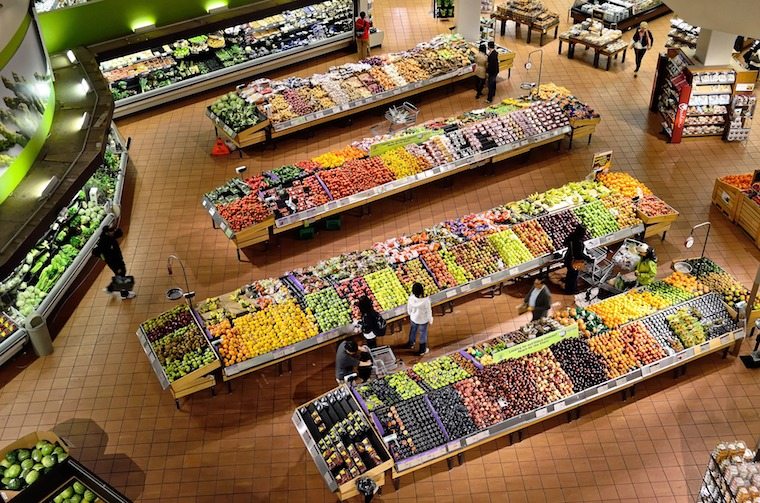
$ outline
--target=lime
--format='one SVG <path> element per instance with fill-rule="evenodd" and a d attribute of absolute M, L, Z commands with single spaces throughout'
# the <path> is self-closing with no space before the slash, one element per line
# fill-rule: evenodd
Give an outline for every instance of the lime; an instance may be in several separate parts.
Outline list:
<path fill-rule="evenodd" d="M 41 463 L 42 463 L 44 467 L 49 468 L 55 465 L 56 463 L 52 456 L 48 455 L 42 458 Z"/>
<path fill-rule="evenodd" d="M 18 449 L 17 457 L 18 461 L 23 461 L 30 458 L 31 454 L 31 452 L 27 449 L 20 449 L 19 451 Z"/>
<path fill-rule="evenodd" d="M 25 477 L 25 482 L 29 485 L 30 485 L 37 481 L 40 475 L 38 471 L 31 470 Z"/>
<path fill-rule="evenodd" d="M 35 464 L 33 460 L 29 459 L 26 459 L 22 461 L 21 464 L 22 469 L 29 469 L 33 468 L 34 464 Z"/>
<path fill-rule="evenodd" d="M 54 452 L 54 447 L 53 445 L 48 443 L 39 448 L 41 449 L 40 450 L 43 455 L 43 456 L 47 456 Z"/>
<path fill-rule="evenodd" d="M 73 488 L 76 494 L 83 495 L 86 489 L 84 485 L 77 481 L 73 483 Z"/>

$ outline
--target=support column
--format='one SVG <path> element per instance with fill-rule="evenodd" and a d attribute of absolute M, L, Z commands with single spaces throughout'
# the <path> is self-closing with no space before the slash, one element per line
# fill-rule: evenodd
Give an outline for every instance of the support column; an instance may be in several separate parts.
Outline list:
<path fill-rule="evenodd" d="M 456 32 L 462 34 L 466 40 L 477 43 L 480 38 L 480 25 L 481 7 L 480 0 L 455 0 L 454 13 L 455 14 Z"/>
<path fill-rule="evenodd" d="M 730 62 L 732 55 L 733 45 L 737 35 L 718 31 L 702 28 L 698 38 L 695 56 L 697 60 L 706 66 L 725 66 Z"/>

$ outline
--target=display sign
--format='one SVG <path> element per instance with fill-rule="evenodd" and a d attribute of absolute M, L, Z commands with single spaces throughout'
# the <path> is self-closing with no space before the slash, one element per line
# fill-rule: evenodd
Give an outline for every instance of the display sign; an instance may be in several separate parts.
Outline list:
<path fill-rule="evenodd" d="M 609 170 L 612 164 L 612 157 L 613 151 L 611 150 L 609 151 L 595 153 L 592 159 L 592 170 L 596 176 L 596 174 L 603 173 Z"/>
<path fill-rule="evenodd" d="M 415 134 L 406 135 L 386 141 L 373 144 L 370 148 L 370 156 L 372 157 L 381 155 L 393 149 L 412 144 L 419 144 L 423 143 L 429 139 L 434 135 L 434 132 L 430 130 L 425 130 Z"/>
<path fill-rule="evenodd" d="M 544 335 L 520 344 L 504 349 L 493 354 L 494 362 L 498 363 L 505 360 L 513 359 L 532 354 L 547 348 L 556 343 L 568 338 L 576 337 L 579 335 L 578 324 L 572 324 L 562 329 L 551 332 Z"/>

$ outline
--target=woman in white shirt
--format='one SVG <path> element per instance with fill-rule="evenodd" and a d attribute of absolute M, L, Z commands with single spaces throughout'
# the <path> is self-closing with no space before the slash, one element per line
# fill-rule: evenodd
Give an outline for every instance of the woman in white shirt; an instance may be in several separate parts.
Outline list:
<path fill-rule="evenodd" d="M 407 307 L 407 312 L 410 318 L 411 324 L 407 349 L 413 349 L 415 345 L 418 332 L 420 341 L 418 356 L 422 356 L 430 351 L 427 347 L 428 331 L 428 327 L 433 321 L 432 309 L 429 297 L 424 297 L 424 288 L 422 284 L 418 283 L 414 283 L 412 287 L 412 293 L 409 297 Z"/>

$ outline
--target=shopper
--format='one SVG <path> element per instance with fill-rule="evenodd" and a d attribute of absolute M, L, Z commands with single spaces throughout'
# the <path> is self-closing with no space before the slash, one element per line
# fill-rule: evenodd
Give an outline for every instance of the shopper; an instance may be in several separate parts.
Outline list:
<path fill-rule="evenodd" d="M 496 50 L 494 41 L 490 41 L 488 44 L 487 64 L 486 71 L 488 82 L 488 90 L 487 101 L 489 104 L 493 102 L 493 99 L 496 93 L 496 81 L 499 71 L 498 53 Z"/>
<path fill-rule="evenodd" d="M 646 286 L 650 284 L 655 280 L 657 273 L 657 259 L 653 248 L 643 243 L 637 246 L 637 251 L 641 258 L 636 267 L 635 273 L 638 284 L 642 286 Z"/>
<path fill-rule="evenodd" d="M 565 294 L 574 295 L 578 293 L 577 288 L 578 273 L 583 268 L 585 260 L 590 260 L 590 257 L 586 254 L 584 240 L 586 233 L 586 229 L 582 224 L 578 224 L 574 230 L 569 234 L 565 240 L 564 245 L 567 249 L 564 259 L 564 264 L 567 269 L 565 280 Z"/>
<path fill-rule="evenodd" d="M 107 227 L 103 229 L 96 245 L 92 250 L 92 254 L 104 261 L 114 274 L 111 282 L 105 290 L 109 294 L 120 292 L 122 299 L 131 299 L 136 296 L 135 292 L 131 290 L 133 283 L 127 276 L 126 266 L 123 257 L 118 241 L 123 236 L 123 232 L 121 228 L 113 227 Z"/>
<path fill-rule="evenodd" d="M 644 21 L 640 23 L 639 27 L 633 37 L 632 46 L 635 53 L 636 67 L 634 73 L 634 77 L 636 77 L 641 65 L 644 56 L 647 51 L 652 48 L 654 39 L 650 30 L 648 30 L 648 23 Z"/>
<path fill-rule="evenodd" d="M 356 342 L 350 339 L 344 341 L 339 344 L 336 354 L 336 367 L 335 371 L 336 381 L 340 384 L 345 383 L 345 377 L 356 372 L 356 368 L 360 365 L 360 353 L 364 352 L 369 353 L 369 349 L 366 345 L 358 346 Z"/>
<path fill-rule="evenodd" d="M 362 11 L 359 15 L 355 22 L 355 32 L 357 43 L 357 49 L 360 60 L 370 56 L 370 44 L 369 39 L 370 33 L 370 29 L 373 25 L 371 18 L 367 18 L 366 12 Z"/>
<path fill-rule="evenodd" d="M 749 70 L 760 71 L 760 47 L 759 47 L 749 54 L 749 58 L 747 58 L 747 66 Z"/>
<path fill-rule="evenodd" d="M 361 317 L 358 324 L 366 343 L 369 348 L 373 348 L 377 347 L 377 337 L 381 337 L 385 335 L 387 328 L 385 319 L 375 310 L 371 300 L 368 296 L 364 295 L 357 302 Z"/>
<path fill-rule="evenodd" d="M 414 283 L 412 287 L 412 293 L 409 297 L 407 307 L 407 311 L 409 315 L 411 324 L 407 348 L 411 350 L 415 345 L 418 332 L 419 334 L 419 347 L 418 356 L 422 356 L 430 352 L 427 346 L 428 332 L 429 325 L 433 324 L 433 319 L 431 303 L 429 297 L 425 297 L 423 284 L 418 283 Z"/>
<path fill-rule="evenodd" d="M 486 68 L 488 60 L 487 52 L 485 44 L 481 44 L 478 51 L 475 56 L 476 99 L 481 98 L 486 80 Z"/>
<path fill-rule="evenodd" d="M 534 283 L 532 288 L 524 298 L 524 306 L 526 310 L 532 313 L 532 322 L 547 316 L 550 309 L 552 300 L 550 291 L 546 285 L 543 277 L 539 276 L 534 279 Z"/>

